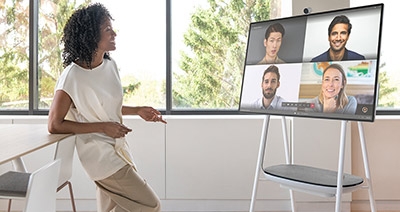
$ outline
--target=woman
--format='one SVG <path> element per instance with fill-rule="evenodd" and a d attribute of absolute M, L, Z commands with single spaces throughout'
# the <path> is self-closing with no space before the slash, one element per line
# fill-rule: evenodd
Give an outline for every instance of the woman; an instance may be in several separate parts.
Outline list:
<path fill-rule="evenodd" d="M 319 96 L 315 97 L 310 103 L 314 104 L 313 112 L 314 111 L 329 113 L 338 113 L 355 114 L 357 106 L 357 100 L 352 96 L 347 96 L 345 92 L 345 88 L 347 83 L 346 75 L 341 65 L 337 64 L 331 64 L 325 68 L 323 72 L 321 90 Z"/>
<path fill-rule="evenodd" d="M 122 106 L 123 93 L 117 67 L 115 62 L 108 53 L 116 49 L 115 38 L 116 34 L 112 27 L 112 17 L 106 8 L 100 4 L 92 4 L 74 12 L 64 27 L 64 34 L 62 40 L 64 44 L 63 57 L 65 68 L 56 85 L 54 99 L 49 112 L 48 129 L 50 133 L 71 133 L 76 134 L 76 148 L 81 162 L 89 176 L 97 186 L 97 193 L 98 211 L 104 212 L 113 211 L 160 211 L 160 203 L 159 199 L 150 186 L 138 175 L 127 143 L 124 138 L 126 134 L 133 130 L 122 124 L 122 115 L 138 115 L 145 120 L 166 123 L 161 116 L 160 112 L 151 107 L 134 107 Z"/>

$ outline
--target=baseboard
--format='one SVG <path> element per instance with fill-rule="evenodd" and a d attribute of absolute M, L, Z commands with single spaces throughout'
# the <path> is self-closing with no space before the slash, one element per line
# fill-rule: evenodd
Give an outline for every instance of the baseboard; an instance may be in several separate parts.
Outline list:
<path fill-rule="evenodd" d="M 162 210 L 164 212 L 248 212 L 250 208 L 250 200 L 172 200 L 161 200 Z M 255 204 L 255 212 L 287 212 L 291 211 L 290 200 L 257 200 Z M 331 201 L 327 202 L 297 202 L 296 205 L 297 212 L 330 212 L 334 211 L 335 203 Z M 96 205 L 95 200 L 76 200 L 76 203 L 78 211 L 92 212 L 96 212 Z M 63 201 L 57 201 L 57 211 L 64 211 L 66 212 L 70 210 L 69 202 Z M 342 202 L 342 212 L 350 212 L 350 202 Z"/>
<path fill-rule="evenodd" d="M 382 211 L 389 212 L 400 212 L 400 200 L 376 200 L 375 202 L 377 211 L 379 211 L 384 212 Z M 354 212 L 367 212 L 372 211 L 371 208 L 371 206 L 369 200 L 355 200 L 357 201 L 352 201 L 351 206 L 351 211 Z"/>
<path fill-rule="evenodd" d="M 161 200 L 162 208 L 162 212 L 248 212 L 250 207 L 250 200 L 172 200 Z M 255 204 L 255 208 L 254 212 L 291 212 L 290 200 L 257 200 Z M 329 201 L 325 202 L 320 201 L 316 202 L 296 202 L 296 212 L 330 212 L 334 211 L 335 205 L 335 201 Z M 370 212 L 371 210 L 369 200 L 363 201 L 342 202 L 342 212 Z M 384 212 L 400 212 L 400 200 L 376 200 L 376 205 L 377 211 Z M 76 207 L 79 212 L 96 212 L 96 199 L 75 199 Z M 57 199 L 57 212 L 68 212 L 72 211 L 70 199 Z M 13 211 L 20 211 L 22 208 L 22 202 L 17 200 L 13 202 Z M 0 200 L 0 211 L 5 211 L 7 207 L 7 200 Z"/>

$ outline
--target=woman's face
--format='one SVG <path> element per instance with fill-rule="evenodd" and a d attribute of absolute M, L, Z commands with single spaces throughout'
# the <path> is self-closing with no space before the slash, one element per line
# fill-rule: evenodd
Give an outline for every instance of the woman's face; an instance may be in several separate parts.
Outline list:
<path fill-rule="evenodd" d="M 116 44 L 115 40 L 116 34 L 112 27 L 112 23 L 111 23 L 110 19 L 107 18 L 104 22 L 100 27 L 101 38 L 98 44 L 98 51 L 109 52 L 107 51 L 112 51 L 116 49 Z"/>
<path fill-rule="evenodd" d="M 323 95 L 324 93 L 325 98 L 337 98 L 338 95 L 341 90 L 344 87 L 343 82 L 343 77 L 340 71 L 334 68 L 328 68 L 325 72 L 323 76 L 322 89 Z"/>

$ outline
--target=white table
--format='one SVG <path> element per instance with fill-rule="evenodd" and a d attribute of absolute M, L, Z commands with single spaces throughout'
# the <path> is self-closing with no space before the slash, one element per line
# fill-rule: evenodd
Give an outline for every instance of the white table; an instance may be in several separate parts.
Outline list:
<path fill-rule="evenodd" d="M 73 134 L 50 134 L 48 131 L 47 124 L 0 124 L 0 164 L 7 162 L 12 161 L 17 171 L 27 172 L 24 164 L 21 157 L 27 154 L 35 151 L 57 142 Z"/>

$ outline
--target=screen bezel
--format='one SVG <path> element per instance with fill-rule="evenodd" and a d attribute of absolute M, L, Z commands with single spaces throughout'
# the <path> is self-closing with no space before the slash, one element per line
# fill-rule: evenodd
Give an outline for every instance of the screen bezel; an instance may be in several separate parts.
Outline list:
<path fill-rule="evenodd" d="M 246 52 L 245 63 L 243 71 L 242 85 L 241 90 L 239 108 L 239 113 L 252 114 L 262 114 L 283 116 L 300 117 L 310 118 L 333 119 L 346 120 L 353 121 L 372 122 L 375 120 L 378 97 L 379 85 L 378 81 L 379 69 L 380 53 L 382 30 L 384 4 L 373 4 L 364 6 L 341 9 L 308 14 L 275 19 L 250 23 L 249 30 Z M 250 65 L 255 65 L 254 61 L 250 61 L 249 54 L 249 49 L 253 48 L 250 40 L 252 37 L 251 30 L 254 26 L 277 22 L 289 23 L 293 22 L 293 26 L 299 27 L 300 23 L 304 22 L 304 37 L 305 35 L 307 24 L 307 19 L 319 17 L 333 15 L 339 13 L 349 13 L 367 10 L 372 8 L 376 8 L 380 9 L 380 13 L 377 14 L 380 16 L 379 25 L 379 30 L 378 34 L 376 56 L 373 60 L 376 60 L 375 69 L 375 76 L 373 92 L 373 102 L 370 109 L 367 114 L 347 114 L 331 113 L 317 112 L 289 111 L 279 110 L 257 109 L 256 108 L 250 109 L 242 106 L 244 84 L 246 71 Z M 298 51 L 304 51 L 305 39 L 303 37 L 303 48 L 299 47 Z M 303 60 L 303 54 L 302 59 L 298 64 L 303 64 L 308 62 Z M 285 37 L 289 34 L 290 36 L 290 31 L 285 33 Z M 286 64 L 295 63 L 295 62 L 288 61 Z M 332 61 L 334 62 L 345 63 L 341 61 Z M 289 40 L 285 38 L 284 42 Z M 327 31 L 327 27 L 323 30 Z M 286 45 L 294 45 L 290 43 Z M 283 64 L 275 64 L 278 66 Z"/>

